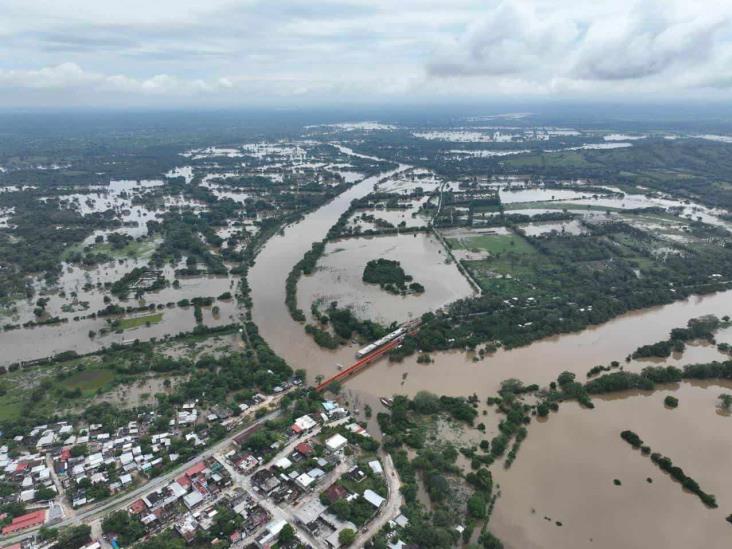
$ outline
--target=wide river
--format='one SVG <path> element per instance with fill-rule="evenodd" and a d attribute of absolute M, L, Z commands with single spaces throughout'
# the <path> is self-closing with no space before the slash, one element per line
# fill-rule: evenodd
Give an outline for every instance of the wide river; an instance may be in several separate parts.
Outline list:
<path fill-rule="evenodd" d="M 681 397 L 679 411 L 663 409 L 664 390 L 645 396 L 626 395 L 623 400 L 597 399 L 597 410 L 584 410 L 572 403 L 564 405 L 545 422 L 531 422 L 529 434 L 511 470 L 495 467 L 494 476 L 502 492 L 491 519 L 491 527 L 509 549 L 567 548 L 666 547 L 671 548 L 702 547 L 719 548 L 732 546 L 732 528 L 724 519 L 732 510 L 732 485 L 727 474 L 729 453 L 732 449 L 732 418 L 715 415 L 715 400 L 726 387 L 683 384 L 668 390 Z M 671 328 L 684 326 L 689 319 L 708 314 L 732 315 L 732 290 L 630 313 L 581 332 L 548 338 L 511 351 L 501 350 L 477 363 L 468 352 L 436 353 L 432 364 L 418 364 L 414 356 L 397 365 L 382 359 L 347 381 L 343 389 L 348 402 L 364 420 L 363 407 L 368 403 L 376 412 L 381 408 L 379 397 L 428 390 L 438 394 L 461 396 L 477 393 L 482 399 L 493 394 L 507 377 L 545 386 L 565 370 L 574 372 L 581 381 L 590 367 L 616 360 L 621 362 L 639 346 L 667 338 Z M 309 382 L 338 373 L 338 363 L 346 366 L 354 363 L 355 344 L 331 351 L 318 347 L 299 323 L 292 320 L 285 305 L 285 280 L 291 268 L 314 243 L 321 240 L 354 198 L 368 194 L 379 177 L 364 180 L 266 243 L 249 275 L 253 304 L 253 318 L 266 342 L 294 368 L 306 369 Z M 711 511 L 618 437 L 620 430 L 635 428 L 657 448 L 671 457 L 718 498 L 721 508 Z M 682 355 L 669 358 L 665 363 L 678 365 L 724 359 L 714 345 L 689 346 Z M 499 417 L 487 410 L 488 437 L 495 435 Z M 651 363 L 634 360 L 623 367 L 637 371 Z M 718 341 L 732 342 L 731 329 L 718 334 Z M 308 310 L 307 292 L 299 291 L 301 309 Z M 368 429 L 378 429 L 372 416 Z M 622 488 L 613 484 L 614 477 L 622 481 Z"/>
<path fill-rule="evenodd" d="M 705 296 L 693 296 L 683 301 L 626 314 L 601 325 L 580 332 L 548 338 L 528 346 L 508 351 L 501 350 L 477 363 L 470 354 L 456 351 L 436 354 L 432 364 L 418 364 L 414 356 L 396 365 L 382 359 L 347 382 L 347 388 L 369 401 L 398 393 L 411 395 L 422 389 L 449 395 L 493 395 L 504 379 L 517 378 L 529 383 L 547 384 L 565 370 L 575 372 L 582 380 L 590 367 L 615 360 L 622 361 L 639 346 L 667 338 L 671 328 L 684 326 L 689 319 L 707 314 L 732 315 L 732 290 Z M 380 180 L 407 168 L 403 165 L 397 170 L 365 179 L 300 221 L 286 227 L 282 233 L 270 239 L 259 254 L 249 274 L 253 303 L 253 319 L 265 339 L 275 351 L 294 367 L 307 370 L 310 384 L 319 375 L 327 378 L 338 372 L 338 365 L 348 366 L 355 361 L 356 345 L 346 345 L 335 351 L 319 348 L 305 332 L 302 325 L 291 318 L 285 304 L 285 280 L 293 266 L 314 243 L 321 240 L 354 199 L 366 196 Z M 681 357 L 669 359 L 668 363 L 679 364 L 723 359 L 714 346 L 689 348 Z M 649 362 L 633 362 L 627 365 L 626 369 L 641 369 Z M 301 290 L 299 307 L 307 311 L 310 306 Z M 373 257 L 363 257 L 364 263 Z"/>

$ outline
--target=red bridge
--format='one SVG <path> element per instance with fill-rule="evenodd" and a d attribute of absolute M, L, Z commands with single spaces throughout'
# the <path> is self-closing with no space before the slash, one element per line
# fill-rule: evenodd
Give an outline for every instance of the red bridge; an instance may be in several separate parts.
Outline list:
<path fill-rule="evenodd" d="M 320 391 L 325 390 L 332 382 L 341 381 L 357 373 L 366 367 L 370 363 L 401 344 L 403 338 L 398 338 L 377 349 L 368 355 L 362 358 L 349 367 L 339 372 L 333 376 L 325 380 L 316 386 L 315 390 Z"/>

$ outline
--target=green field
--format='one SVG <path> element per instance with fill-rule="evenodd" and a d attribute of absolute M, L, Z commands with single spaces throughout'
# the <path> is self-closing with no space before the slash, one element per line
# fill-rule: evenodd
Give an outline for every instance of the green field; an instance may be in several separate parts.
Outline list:
<path fill-rule="evenodd" d="M 89 253 L 94 254 L 103 254 L 115 259 L 134 258 L 136 259 L 148 256 L 154 251 L 160 239 L 151 240 L 150 238 L 140 241 L 133 240 L 125 246 L 121 248 L 115 248 L 110 244 L 106 242 L 100 243 L 95 243 L 89 246 Z M 64 254 L 64 259 L 68 260 L 72 254 L 83 252 L 84 248 L 81 244 L 70 247 Z"/>
<path fill-rule="evenodd" d="M 110 244 L 106 243 L 100 244 L 93 246 L 92 252 L 105 254 L 115 258 L 123 258 L 127 257 L 136 258 L 142 257 L 148 255 L 154 251 L 157 242 L 150 240 L 144 240 L 140 242 L 134 240 L 122 248 L 113 248 Z"/>
<path fill-rule="evenodd" d="M 156 313 L 154 314 L 138 317 L 120 319 L 115 325 L 116 329 L 126 330 L 133 329 L 150 324 L 157 324 L 163 319 L 163 313 Z"/>
<path fill-rule="evenodd" d="M 482 250 L 494 255 L 510 252 L 518 254 L 532 254 L 536 252 L 526 240 L 519 236 L 511 234 L 509 235 L 485 235 L 480 235 L 447 239 L 453 249 Z"/>
<path fill-rule="evenodd" d="M 503 205 L 506 212 L 513 210 L 537 209 L 556 210 L 560 211 L 567 210 L 578 211 L 582 210 L 586 211 L 615 212 L 622 212 L 623 208 L 583 204 L 577 204 L 570 201 L 538 201 L 536 202 L 516 202 Z"/>
<path fill-rule="evenodd" d="M 83 393 L 93 394 L 113 380 L 115 376 L 115 371 L 104 369 L 95 369 L 93 370 L 87 370 L 76 373 L 65 379 L 60 384 L 64 387 L 71 390 L 79 388 Z"/>

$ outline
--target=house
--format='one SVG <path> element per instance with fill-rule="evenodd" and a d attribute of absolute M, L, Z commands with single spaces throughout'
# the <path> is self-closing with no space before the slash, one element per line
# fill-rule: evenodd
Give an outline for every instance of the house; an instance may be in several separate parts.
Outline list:
<path fill-rule="evenodd" d="M 295 512 L 295 516 L 296 520 L 310 530 L 312 530 L 314 525 L 317 521 L 327 510 L 326 506 L 321 503 L 316 497 L 303 505 L 300 509 Z"/>
<path fill-rule="evenodd" d="M 252 454 L 248 453 L 238 458 L 234 461 L 235 465 L 241 470 L 246 473 L 258 466 L 259 462 Z"/>
<path fill-rule="evenodd" d="M 309 476 L 316 480 L 324 476 L 326 474 L 325 473 L 322 469 L 318 468 L 314 468 L 307 472 Z"/>
<path fill-rule="evenodd" d="M 280 481 L 272 472 L 267 469 L 263 469 L 253 474 L 251 478 L 253 485 L 263 492 L 268 495 L 280 486 Z"/>
<path fill-rule="evenodd" d="M 307 490 L 316 480 L 307 473 L 303 473 L 295 479 L 295 483 L 304 490 Z"/>
<path fill-rule="evenodd" d="M 204 498 L 202 494 L 199 491 L 195 490 L 183 497 L 184 503 L 189 510 L 193 509 L 195 507 L 202 502 Z"/>
<path fill-rule="evenodd" d="M 257 546 L 263 549 L 270 546 L 274 542 L 276 541 L 281 531 L 287 523 L 285 520 L 275 520 L 266 525 L 265 532 L 256 542 Z"/>
<path fill-rule="evenodd" d="M 296 419 L 294 423 L 291 427 L 292 432 L 296 434 L 300 434 L 309 431 L 315 427 L 317 423 L 312 417 L 308 415 L 304 415 Z"/>
<path fill-rule="evenodd" d="M 197 463 L 185 471 L 185 477 L 191 478 L 203 472 L 206 468 L 206 464 L 202 461 Z"/>
<path fill-rule="evenodd" d="M 338 433 L 327 439 L 325 443 L 328 450 L 332 452 L 336 452 L 340 450 L 345 447 L 348 442 L 346 438 Z"/>
<path fill-rule="evenodd" d="M 323 494 L 328 501 L 332 504 L 339 500 L 346 498 L 348 495 L 348 491 L 341 485 L 337 483 L 334 483 L 323 492 Z"/>
<path fill-rule="evenodd" d="M 2 529 L 2 534 L 5 535 L 13 534 L 27 529 L 37 527 L 43 525 L 46 519 L 46 510 L 44 509 L 19 516 L 13 519 L 11 523 Z"/>
<path fill-rule="evenodd" d="M 314 450 L 310 444 L 303 442 L 295 446 L 294 450 L 299 454 L 305 458 L 309 457 L 313 454 Z"/>
<path fill-rule="evenodd" d="M 196 531 L 198 527 L 198 523 L 192 515 L 186 514 L 184 518 L 175 524 L 175 529 L 187 543 L 191 543 L 195 538 Z"/>
<path fill-rule="evenodd" d="M 292 466 L 292 462 L 286 457 L 283 457 L 277 461 L 274 465 L 279 469 L 283 471 L 287 470 L 288 469 Z"/>
<path fill-rule="evenodd" d="M 134 515 L 138 515 L 146 510 L 146 504 L 142 499 L 138 499 L 131 504 L 129 508 L 129 512 Z"/>
<path fill-rule="evenodd" d="M 378 509 L 382 506 L 386 499 L 382 497 L 375 492 L 369 489 L 366 489 L 363 494 L 363 498 L 371 504 Z"/>
<path fill-rule="evenodd" d="M 373 460 L 368 463 L 368 465 L 374 474 L 381 475 L 383 474 L 383 468 L 381 464 L 378 460 Z"/>

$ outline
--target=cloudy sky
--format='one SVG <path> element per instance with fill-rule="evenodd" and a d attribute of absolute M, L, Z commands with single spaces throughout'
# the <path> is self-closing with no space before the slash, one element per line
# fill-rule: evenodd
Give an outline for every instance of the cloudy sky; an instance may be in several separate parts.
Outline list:
<path fill-rule="evenodd" d="M 0 0 L 0 107 L 131 106 L 229 106 L 412 102 L 448 102 L 523 98 L 614 99 L 732 99 L 732 0 L 192 0 Z"/>

